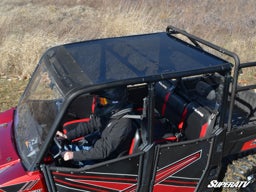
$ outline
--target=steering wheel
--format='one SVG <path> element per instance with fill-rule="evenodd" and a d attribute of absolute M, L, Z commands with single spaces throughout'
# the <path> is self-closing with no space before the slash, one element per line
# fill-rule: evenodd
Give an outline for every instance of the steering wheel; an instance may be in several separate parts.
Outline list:
<path fill-rule="evenodd" d="M 54 159 L 57 159 L 61 154 L 63 150 L 62 144 L 60 143 L 56 136 L 54 137 L 54 141 L 56 145 L 58 148 L 58 153 L 53 156 Z"/>

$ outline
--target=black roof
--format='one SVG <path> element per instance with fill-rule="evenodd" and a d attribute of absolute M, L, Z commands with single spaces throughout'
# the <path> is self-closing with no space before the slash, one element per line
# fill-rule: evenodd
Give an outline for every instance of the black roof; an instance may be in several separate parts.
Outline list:
<path fill-rule="evenodd" d="M 222 59 L 164 32 L 156 33 L 130 36 L 93 40 L 59 46 L 50 49 L 46 54 L 50 63 L 59 74 L 60 78 L 70 84 L 68 88 L 79 88 L 94 85 L 98 85 L 120 80 L 124 83 L 129 81 L 136 82 L 140 82 L 165 78 L 174 78 L 180 75 L 185 76 L 230 69 L 231 66 L 229 62 Z"/>

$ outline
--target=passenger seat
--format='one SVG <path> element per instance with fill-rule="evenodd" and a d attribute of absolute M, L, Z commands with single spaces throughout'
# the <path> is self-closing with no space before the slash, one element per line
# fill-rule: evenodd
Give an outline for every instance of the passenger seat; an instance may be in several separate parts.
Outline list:
<path fill-rule="evenodd" d="M 175 92 L 175 87 L 171 81 L 165 80 L 167 81 L 160 81 L 156 84 L 155 88 L 156 104 L 156 108 L 162 116 L 162 117 L 166 118 L 168 122 L 176 127 L 178 132 L 182 134 L 185 139 L 189 140 L 193 139 L 202 138 L 211 134 L 213 125 L 215 120 L 209 111 L 205 108 L 194 101 L 190 101 L 184 98 Z"/>

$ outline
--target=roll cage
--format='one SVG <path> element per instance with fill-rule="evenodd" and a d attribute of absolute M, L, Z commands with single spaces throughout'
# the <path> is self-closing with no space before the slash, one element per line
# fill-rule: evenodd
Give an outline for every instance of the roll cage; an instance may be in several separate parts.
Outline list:
<path fill-rule="evenodd" d="M 161 192 L 166 191 L 206 191 L 213 180 L 225 181 L 225 174 L 230 174 L 229 164 L 235 161 L 245 160 L 246 165 L 249 160 L 255 158 L 256 138 L 255 126 L 256 122 L 256 85 L 253 81 L 246 85 L 240 85 L 240 73 L 247 68 L 256 67 L 256 62 L 240 63 L 238 55 L 172 26 L 168 26 L 165 32 L 92 40 L 61 45 L 48 49 L 41 59 L 17 107 L 1 114 L 2 119 L 1 132 L 4 138 L 0 145 L 7 145 L 6 149 L 2 150 L 1 173 L 1 189 L 5 191 L 29 190 L 38 191 L 147 191 Z M 130 145 L 130 150 L 126 149 L 122 152 L 115 153 L 105 159 L 98 159 L 96 163 L 82 167 L 78 167 L 71 161 L 64 161 L 61 154 L 66 146 L 78 140 L 60 142 L 55 135 L 57 131 L 64 131 L 66 125 L 79 122 L 88 122 L 94 110 L 95 102 L 95 92 L 105 89 L 127 85 L 128 94 L 129 112 L 123 118 L 129 118 L 133 119 L 130 127 L 134 129 L 126 146 Z M 251 162 L 248 172 L 242 176 L 253 178 L 255 174 L 248 176 L 255 168 Z M 85 144 L 93 135 L 88 134 L 82 144 Z M 247 169 L 247 164 L 243 169 Z"/>
<path fill-rule="evenodd" d="M 113 38 L 101 40 L 88 41 L 89 47 L 86 47 L 87 42 L 81 43 L 68 44 L 50 49 L 45 55 L 52 72 L 61 84 L 66 83 L 66 87 L 70 87 L 65 92 L 65 100 L 59 113 L 45 141 L 42 149 L 39 153 L 35 162 L 30 166 L 29 170 L 35 169 L 42 161 L 45 152 L 51 142 L 62 117 L 72 100 L 82 94 L 114 86 L 144 83 L 148 83 L 148 127 L 148 145 L 153 143 L 151 130 L 152 126 L 152 119 L 154 108 L 155 99 L 154 96 L 154 83 L 161 80 L 177 78 L 207 73 L 219 72 L 228 74 L 232 65 L 228 62 L 215 56 L 208 52 L 203 50 L 202 45 L 214 50 L 233 59 L 236 71 L 239 65 L 239 59 L 237 55 L 213 44 L 172 26 L 167 26 L 166 33 L 158 33 L 145 35 L 145 40 L 143 35 L 125 37 L 123 38 Z M 191 58 L 196 59 L 191 63 L 191 69 L 187 68 L 179 68 L 179 65 L 174 66 L 176 61 L 164 56 L 168 53 L 168 49 L 174 49 L 178 47 L 177 51 L 187 53 Z M 83 63 L 81 59 L 86 59 L 79 56 L 79 51 L 76 47 L 82 48 L 87 50 L 95 46 L 102 52 L 99 59 Z M 136 43 L 136 38 L 146 43 L 148 40 L 153 39 L 150 45 L 154 51 L 156 40 L 160 40 L 157 46 L 159 61 L 152 60 L 150 55 L 152 50 L 145 52 L 141 50 L 146 49 L 145 45 L 136 49 L 134 46 L 140 46 Z M 124 75 L 125 80 L 118 76 L 115 80 L 111 70 L 113 68 L 111 61 L 120 65 L 122 62 L 127 70 L 131 71 L 130 76 Z M 125 53 L 118 52 L 115 48 L 125 44 L 127 50 L 127 54 L 133 53 L 140 60 L 128 59 Z M 145 68 L 141 70 L 137 62 L 139 60 L 141 66 L 143 61 L 156 66 L 158 70 Z M 86 71 L 90 66 L 96 64 L 99 70 L 96 76 L 91 76 L 90 71 Z M 237 82 L 234 77 L 233 84 L 233 88 L 231 94 L 231 102 L 232 104 Z M 192 44 L 184 42 L 174 35 L 181 35 L 188 38 Z M 164 44 L 165 48 L 161 45 L 166 39 L 170 39 L 171 43 Z M 71 62 L 75 66 L 80 66 L 74 68 L 70 71 L 68 70 Z M 180 60 L 182 62 L 189 62 L 189 58 Z M 231 117 L 229 116 L 228 125 L 230 131 L 230 126 Z M 110 60 L 105 62 L 107 54 Z M 233 109 L 231 103 L 230 107 L 230 113 Z M 63 60 L 60 55 L 66 55 Z M 112 49 L 110 46 L 112 43 Z M 112 58 L 114 55 L 115 59 Z"/>

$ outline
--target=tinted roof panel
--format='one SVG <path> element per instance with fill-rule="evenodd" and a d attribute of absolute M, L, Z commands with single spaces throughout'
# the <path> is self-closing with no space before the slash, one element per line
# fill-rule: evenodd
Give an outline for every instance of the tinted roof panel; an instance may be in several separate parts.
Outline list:
<path fill-rule="evenodd" d="M 230 64 L 226 61 L 207 53 L 204 51 L 179 40 L 178 39 L 163 32 L 164 33 L 157 33 L 142 35 L 103 39 L 87 41 L 83 42 L 64 45 L 64 47 L 81 69 L 86 77 L 90 80 L 90 84 L 99 84 L 115 80 L 123 80 L 135 78 L 143 78 L 151 76 L 160 76 L 168 74 L 186 73 L 191 74 L 191 72 L 199 70 L 209 71 L 218 69 L 229 68 Z"/>

